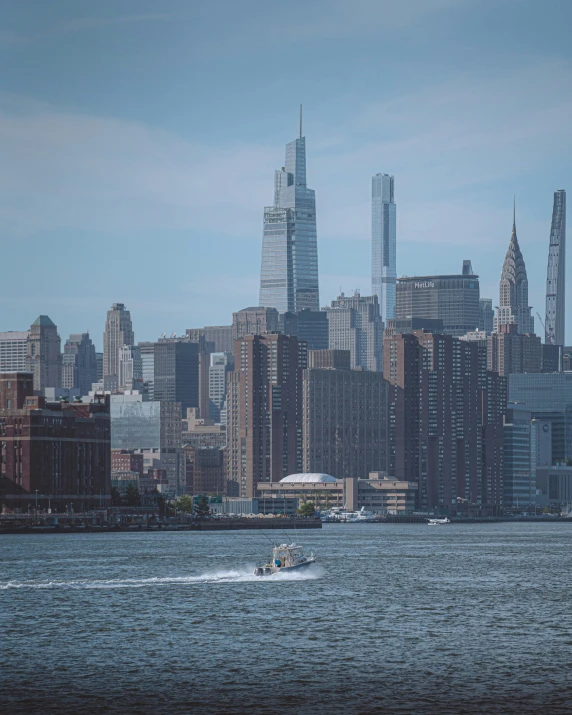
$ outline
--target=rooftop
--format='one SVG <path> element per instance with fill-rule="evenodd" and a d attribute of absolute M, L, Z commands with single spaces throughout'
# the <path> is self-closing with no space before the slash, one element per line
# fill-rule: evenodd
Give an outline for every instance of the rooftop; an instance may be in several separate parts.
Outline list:
<path fill-rule="evenodd" d="M 280 480 L 280 483 L 332 483 L 337 482 L 336 478 L 330 475 L 319 473 L 298 473 L 287 476 Z"/>

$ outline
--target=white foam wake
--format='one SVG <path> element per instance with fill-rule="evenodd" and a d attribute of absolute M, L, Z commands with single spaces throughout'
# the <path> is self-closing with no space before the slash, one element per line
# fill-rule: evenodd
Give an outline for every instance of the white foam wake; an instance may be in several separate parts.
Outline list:
<path fill-rule="evenodd" d="M 39 580 L 16 582 L 16 581 L 0 583 L 0 590 L 21 589 L 70 589 L 74 590 L 97 589 L 142 588 L 156 586 L 181 585 L 190 585 L 251 582 L 262 583 L 274 583 L 313 580 L 321 577 L 322 572 L 319 567 L 311 566 L 306 569 L 279 573 L 263 577 L 253 576 L 253 569 L 220 571 L 194 576 L 166 577 L 154 577 L 139 579 L 79 580 L 67 581 L 43 581 Z"/>

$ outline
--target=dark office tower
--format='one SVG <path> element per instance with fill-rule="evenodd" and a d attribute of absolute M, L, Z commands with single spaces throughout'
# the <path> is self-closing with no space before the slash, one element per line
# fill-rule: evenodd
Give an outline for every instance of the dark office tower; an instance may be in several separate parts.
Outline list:
<path fill-rule="evenodd" d="M 62 362 L 62 387 L 69 389 L 78 388 L 81 395 L 87 395 L 91 389 L 93 383 L 97 381 L 97 365 L 95 348 L 88 333 L 71 334 L 64 347 Z"/>
<path fill-rule="evenodd" d="M 154 401 L 154 385 L 155 371 L 154 367 L 155 361 L 155 343 L 151 342 L 140 342 L 138 345 L 140 352 L 143 384 L 149 400 Z"/>
<path fill-rule="evenodd" d="M 396 294 L 396 319 L 442 319 L 444 333 L 459 337 L 476 329 L 479 323 L 479 276 L 472 273 L 471 261 L 463 261 L 463 273 L 454 275 L 407 277 L 398 279 Z"/>
<path fill-rule="evenodd" d="M 33 380 L 34 390 L 41 391 L 47 387 L 61 387 L 62 358 L 61 353 L 61 342 L 56 326 L 48 316 L 40 315 L 31 326 L 28 338 L 26 364 L 26 372 L 31 372 L 34 376 Z"/>
<path fill-rule="evenodd" d="M 257 483 L 276 482 L 290 474 L 300 472 L 302 468 L 302 372 L 307 363 L 306 345 L 293 337 L 276 334 L 246 336 L 234 342 L 235 369 L 229 375 L 229 383 L 227 396 L 227 458 L 228 480 L 237 484 L 240 496 L 250 498 L 256 495 Z"/>
<path fill-rule="evenodd" d="M 494 328 L 494 313 L 492 303 L 492 299 L 483 298 L 479 300 L 479 317 L 478 330 L 482 332 L 491 333 Z"/>
<path fill-rule="evenodd" d="M 103 337 L 103 377 L 114 376 L 118 379 L 119 371 L 119 352 L 122 347 L 134 345 L 134 337 L 130 313 L 122 303 L 115 303 L 107 314 L 105 331 Z"/>
<path fill-rule="evenodd" d="M 281 334 L 297 337 L 298 335 L 298 318 L 297 314 L 286 312 L 279 315 L 278 324 L 278 332 L 283 333 Z"/>
<path fill-rule="evenodd" d="M 329 346 L 329 337 L 328 314 L 324 311 L 312 311 L 307 309 L 298 312 L 297 339 L 306 341 L 309 350 L 326 350 Z"/>
<path fill-rule="evenodd" d="M 522 253 L 519 246 L 516 229 L 515 213 L 513 209 L 513 227 L 509 247 L 506 254 L 502 269 L 499 290 L 499 306 L 495 322 L 495 330 L 500 333 L 500 326 L 512 323 L 516 324 L 518 333 L 527 334 L 534 334 L 534 320 L 531 314 L 531 308 L 528 304 L 528 284 L 526 268 Z"/>
<path fill-rule="evenodd" d="M 262 335 L 268 333 L 279 331 L 279 312 L 274 308 L 259 307 L 249 307 L 233 313 L 232 338 L 236 340 L 249 335 Z"/>
<path fill-rule="evenodd" d="M 95 356 L 96 358 L 97 377 L 96 378 L 98 382 L 103 381 L 103 352 L 96 352 Z"/>
<path fill-rule="evenodd" d="M 302 111 L 300 107 L 300 125 L 298 138 L 287 144 L 285 166 L 275 172 L 274 191 L 274 206 L 264 208 L 264 221 L 260 289 L 260 305 L 267 307 L 274 307 L 281 313 L 298 311 L 304 309 L 319 310 L 318 262 L 317 247 L 315 192 L 306 186 L 306 160 L 305 139 L 302 135 Z"/>
<path fill-rule="evenodd" d="M 382 318 L 386 321 L 395 318 L 396 264 L 396 206 L 394 200 L 394 177 L 386 174 L 377 173 L 372 179 L 372 294 L 378 296 Z"/>
<path fill-rule="evenodd" d="M 185 339 L 173 338 L 163 338 L 154 344 L 154 375 L 153 396 L 155 401 L 177 402 L 181 404 L 182 416 L 186 415 L 187 408 L 194 407 L 199 407 L 199 344 L 191 342 Z"/>
<path fill-rule="evenodd" d="M 505 377 L 515 373 L 538 373 L 542 371 L 543 357 L 543 347 L 540 339 L 537 335 L 521 334 L 517 333 L 517 326 L 513 323 L 499 325 L 499 332 L 494 332 L 487 336 L 487 369 Z"/>
<path fill-rule="evenodd" d="M 565 267 L 566 219 L 566 192 L 562 190 L 557 190 L 554 195 L 553 213 L 552 218 L 547 273 L 545 334 L 545 344 L 564 346 L 565 342 L 565 282 L 566 278 Z"/>
<path fill-rule="evenodd" d="M 351 368 L 360 368 L 372 371 L 382 371 L 383 324 L 379 309 L 378 295 L 362 297 L 357 290 L 353 296 L 347 297 L 342 293 L 337 299 L 331 302 L 331 306 L 323 311 L 327 314 L 329 334 L 329 349 L 349 350 L 351 355 Z"/>

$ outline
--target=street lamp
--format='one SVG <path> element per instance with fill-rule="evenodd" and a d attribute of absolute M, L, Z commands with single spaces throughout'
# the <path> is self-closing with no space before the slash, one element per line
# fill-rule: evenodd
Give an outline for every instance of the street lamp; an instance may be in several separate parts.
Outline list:
<path fill-rule="evenodd" d="M 36 511 L 36 515 L 37 517 L 38 509 L 38 489 L 36 489 L 35 492 L 35 503 L 36 501 L 35 507 Z"/>

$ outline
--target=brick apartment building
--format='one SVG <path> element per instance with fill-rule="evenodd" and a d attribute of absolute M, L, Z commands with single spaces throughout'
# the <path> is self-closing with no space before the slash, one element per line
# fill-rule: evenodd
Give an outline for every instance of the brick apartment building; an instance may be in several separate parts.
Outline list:
<path fill-rule="evenodd" d="M 45 398 L 33 395 L 33 373 L 1 373 L 0 378 L 0 504 L 9 509 L 27 510 L 36 506 L 36 498 L 39 508 L 65 509 L 67 505 L 72 505 L 76 511 L 108 504 L 110 497 L 110 429 L 109 397 L 100 396 L 92 403 L 46 403 Z"/>

